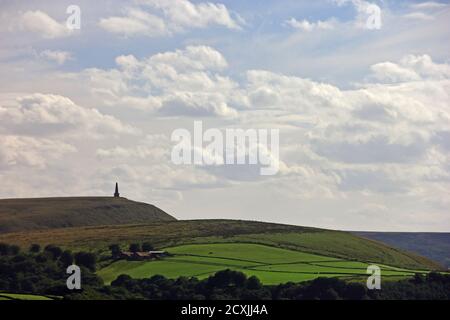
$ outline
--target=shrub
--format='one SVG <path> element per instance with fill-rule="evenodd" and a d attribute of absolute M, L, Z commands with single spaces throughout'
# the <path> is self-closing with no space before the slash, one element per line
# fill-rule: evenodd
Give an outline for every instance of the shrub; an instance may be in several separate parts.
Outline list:
<path fill-rule="evenodd" d="M 31 244 L 29 250 L 29 252 L 33 253 L 37 253 L 40 252 L 41 247 L 40 246 L 39 244 Z"/>

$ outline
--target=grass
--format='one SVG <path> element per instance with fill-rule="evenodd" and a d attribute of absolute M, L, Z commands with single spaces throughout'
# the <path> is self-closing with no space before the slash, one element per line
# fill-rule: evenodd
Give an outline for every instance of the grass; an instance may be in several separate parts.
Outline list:
<path fill-rule="evenodd" d="M 130 261 L 122 260 L 115 262 L 100 270 L 98 274 L 107 284 L 122 274 L 127 274 L 134 278 L 147 278 L 158 274 L 170 278 L 176 278 L 182 276 L 190 277 L 194 276 L 200 279 L 204 279 L 218 271 L 226 269 L 238 270 L 250 276 L 255 275 L 265 284 L 276 284 L 288 282 L 300 282 L 310 280 L 319 277 L 367 277 L 366 270 L 368 264 L 363 262 L 343 260 L 336 258 L 257 244 L 245 243 L 233 243 L 219 244 L 206 244 L 184 245 L 166 248 L 173 256 L 156 261 Z M 414 275 L 414 270 L 403 269 L 386 266 L 380 266 L 382 270 L 382 276 L 408 277 Z"/>
<path fill-rule="evenodd" d="M 119 243 L 125 248 L 129 243 L 149 241 L 156 247 L 173 247 L 182 245 L 202 243 L 251 243 L 271 246 L 323 256 L 363 262 L 372 262 L 404 268 L 421 269 L 440 269 L 437 263 L 411 253 L 395 249 L 376 241 L 362 238 L 347 232 L 343 232 L 297 226 L 252 221 L 232 220 L 186 220 L 141 224 L 67 228 L 0 234 L 0 242 L 16 244 L 27 248 L 32 242 L 44 245 L 51 243 L 73 250 L 84 250 L 93 251 L 106 256 L 108 252 L 108 246 L 113 243 Z"/>
<path fill-rule="evenodd" d="M 202 256 L 221 258 L 231 260 L 245 261 L 260 264 L 268 264 L 280 262 L 317 261 L 323 261 L 336 260 L 338 259 L 301 252 L 280 248 L 257 244 L 231 243 L 219 243 L 215 244 L 183 245 L 171 248 L 167 248 L 168 252 L 178 255 L 183 254 Z"/>
<path fill-rule="evenodd" d="M 388 265 L 410 268 L 422 269 L 432 267 L 429 263 L 429 260 L 414 254 L 393 248 L 387 246 L 379 242 L 366 239 L 363 241 L 358 237 L 345 232 L 333 231 L 328 231 L 324 233 L 282 233 L 266 235 L 243 235 L 239 237 L 234 237 L 234 241 L 250 242 L 255 241 L 269 245 L 281 245 L 287 248 L 304 251 L 318 253 L 322 255 L 367 262 L 382 263 Z M 436 264 L 433 264 L 435 269 L 440 267 Z"/>
<path fill-rule="evenodd" d="M 63 197 L 61 198 L 40 198 L 18 199 L 0 199 L 0 233 L 13 232 L 82 226 L 102 225 L 109 224 L 114 225 L 134 223 L 147 223 L 159 221 L 169 221 L 175 219 L 160 209 L 154 206 L 149 204 L 132 201 L 125 198 L 101 197 Z"/>
<path fill-rule="evenodd" d="M 0 292 L 0 300 L 55 300 L 51 298 L 50 297 L 37 295 L 25 294 L 8 293 L 4 293 Z"/>

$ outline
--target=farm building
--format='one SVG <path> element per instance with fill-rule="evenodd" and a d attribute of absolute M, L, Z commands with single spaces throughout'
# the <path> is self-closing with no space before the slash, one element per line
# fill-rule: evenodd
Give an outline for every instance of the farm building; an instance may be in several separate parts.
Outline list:
<path fill-rule="evenodd" d="M 157 259 L 163 257 L 167 255 L 167 251 L 146 251 L 140 252 L 122 251 L 120 255 L 121 258 L 129 260 L 146 260 Z"/>

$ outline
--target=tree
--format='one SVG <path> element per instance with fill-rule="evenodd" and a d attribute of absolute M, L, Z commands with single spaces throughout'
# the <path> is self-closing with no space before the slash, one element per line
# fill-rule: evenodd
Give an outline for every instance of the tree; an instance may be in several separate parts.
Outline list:
<path fill-rule="evenodd" d="M 115 280 L 111 282 L 111 286 L 123 286 L 127 283 L 131 281 L 132 281 L 132 279 L 129 275 L 121 274 Z"/>
<path fill-rule="evenodd" d="M 31 244 L 31 246 L 29 248 L 29 252 L 33 253 L 37 253 L 40 252 L 41 247 L 40 246 L 39 244 Z"/>
<path fill-rule="evenodd" d="M 21 291 L 24 291 L 28 293 L 34 293 L 36 290 L 35 286 L 32 280 L 30 279 L 25 279 L 21 281 L 20 285 Z"/>
<path fill-rule="evenodd" d="M 79 252 L 75 254 L 75 261 L 77 265 L 86 267 L 92 271 L 95 271 L 96 257 L 94 254 L 87 252 Z"/>
<path fill-rule="evenodd" d="M 73 255 L 70 250 L 66 250 L 64 251 L 63 251 L 60 257 L 60 260 L 63 266 L 66 267 L 72 264 L 73 264 L 74 259 Z"/>
<path fill-rule="evenodd" d="M 20 251 L 20 247 L 16 245 L 10 245 L 9 248 L 9 254 L 13 255 L 17 255 Z"/>
<path fill-rule="evenodd" d="M 109 248 L 111 252 L 112 257 L 116 257 L 120 255 L 121 251 L 120 246 L 117 244 L 111 244 L 109 247 Z"/>
<path fill-rule="evenodd" d="M 333 288 L 329 288 L 325 290 L 326 291 L 322 293 L 321 298 L 323 300 L 340 300 L 342 299 L 336 291 Z"/>
<path fill-rule="evenodd" d="M 422 274 L 418 273 L 415 273 L 414 277 L 413 278 L 413 282 L 416 284 L 421 284 L 425 282 L 425 278 Z"/>
<path fill-rule="evenodd" d="M 130 243 L 129 250 L 132 252 L 136 252 L 141 251 L 140 245 L 137 243 L 132 243 L 131 245 Z"/>
<path fill-rule="evenodd" d="M 44 249 L 45 252 L 47 252 L 51 253 L 52 256 L 54 260 L 55 260 L 60 257 L 62 253 L 62 249 L 54 245 L 48 244 Z"/>
<path fill-rule="evenodd" d="M 17 255 L 20 251 L 20 247 L 16 245 L 9 245 L 4 243 L 0 243 L 0 255 Z"/>
<path fill-rule="evenodd" d="M 234 286 L 237 287 L 242 287 L 245 283 L 247 279 L 245 274 L 241 272 L 228 269 L 224 270 L 218 271 L 215 275 L 208 278 L 208 283 L 213 287 L 217 287 L 222 288 Z"/>
<path fill-rule="evenodd" d="M 348 283 L 346 287 L 345 293 L 345 297 L 343 298 L 350 300 L 362 300 L 367 298 L 367 290 L 365 286 L 359 283 Z"/>
<path fill-rule="evenodd" d="M 252 276 L 247 279 L 247 288 L 251 290 L 258 290 L 262 288 L 262 285 L 259 279 L 255 276 Z"/>
<path fill-rule="evenodd" d="M 9 251 L 9 245 L 4 243 L 0 243 L 0 255 L 8 255 Z"/>
<path fill-rule="evenodd" d="M 154 248 L 152 244 L 148 242 L 144 242 L 142 245 L 142 250 L 145 251 L 150 251 L 154 250 Z"/>
<path fill-rule="evenodd" d="M 43 263 L 47 262 L 48 258 L 47 255 L 43 254 L 44 253 L 39 253 L 37 256 L 36 254 L 35 261 L 39 263 Z"/>

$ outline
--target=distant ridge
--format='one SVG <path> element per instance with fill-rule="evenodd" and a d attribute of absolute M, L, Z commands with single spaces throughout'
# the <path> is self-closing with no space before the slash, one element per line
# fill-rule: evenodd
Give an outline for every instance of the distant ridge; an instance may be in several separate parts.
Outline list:
<path fill-rule="evenodd" d="M 450 233 L 440 232 L 352 232 L 359 236 L 383 242 L 391 246 L 412 252 L 413 252 L 438 262 L 445 266 L 446 268 L 450 269 Z"/>
<path fill-rule="evenodd" d="M 114 225 L 140 223 L 147 223 L 167 221 L 175 221 L 176 219 L 162 210 L 153 205 L 140 202 L 132 201 L 122 197 L 52 197 L 50 198 L 34 198 L 0 199 L 0 233 L 4 233 L 20 231 L 73 227 L 105 225 Z"/>

